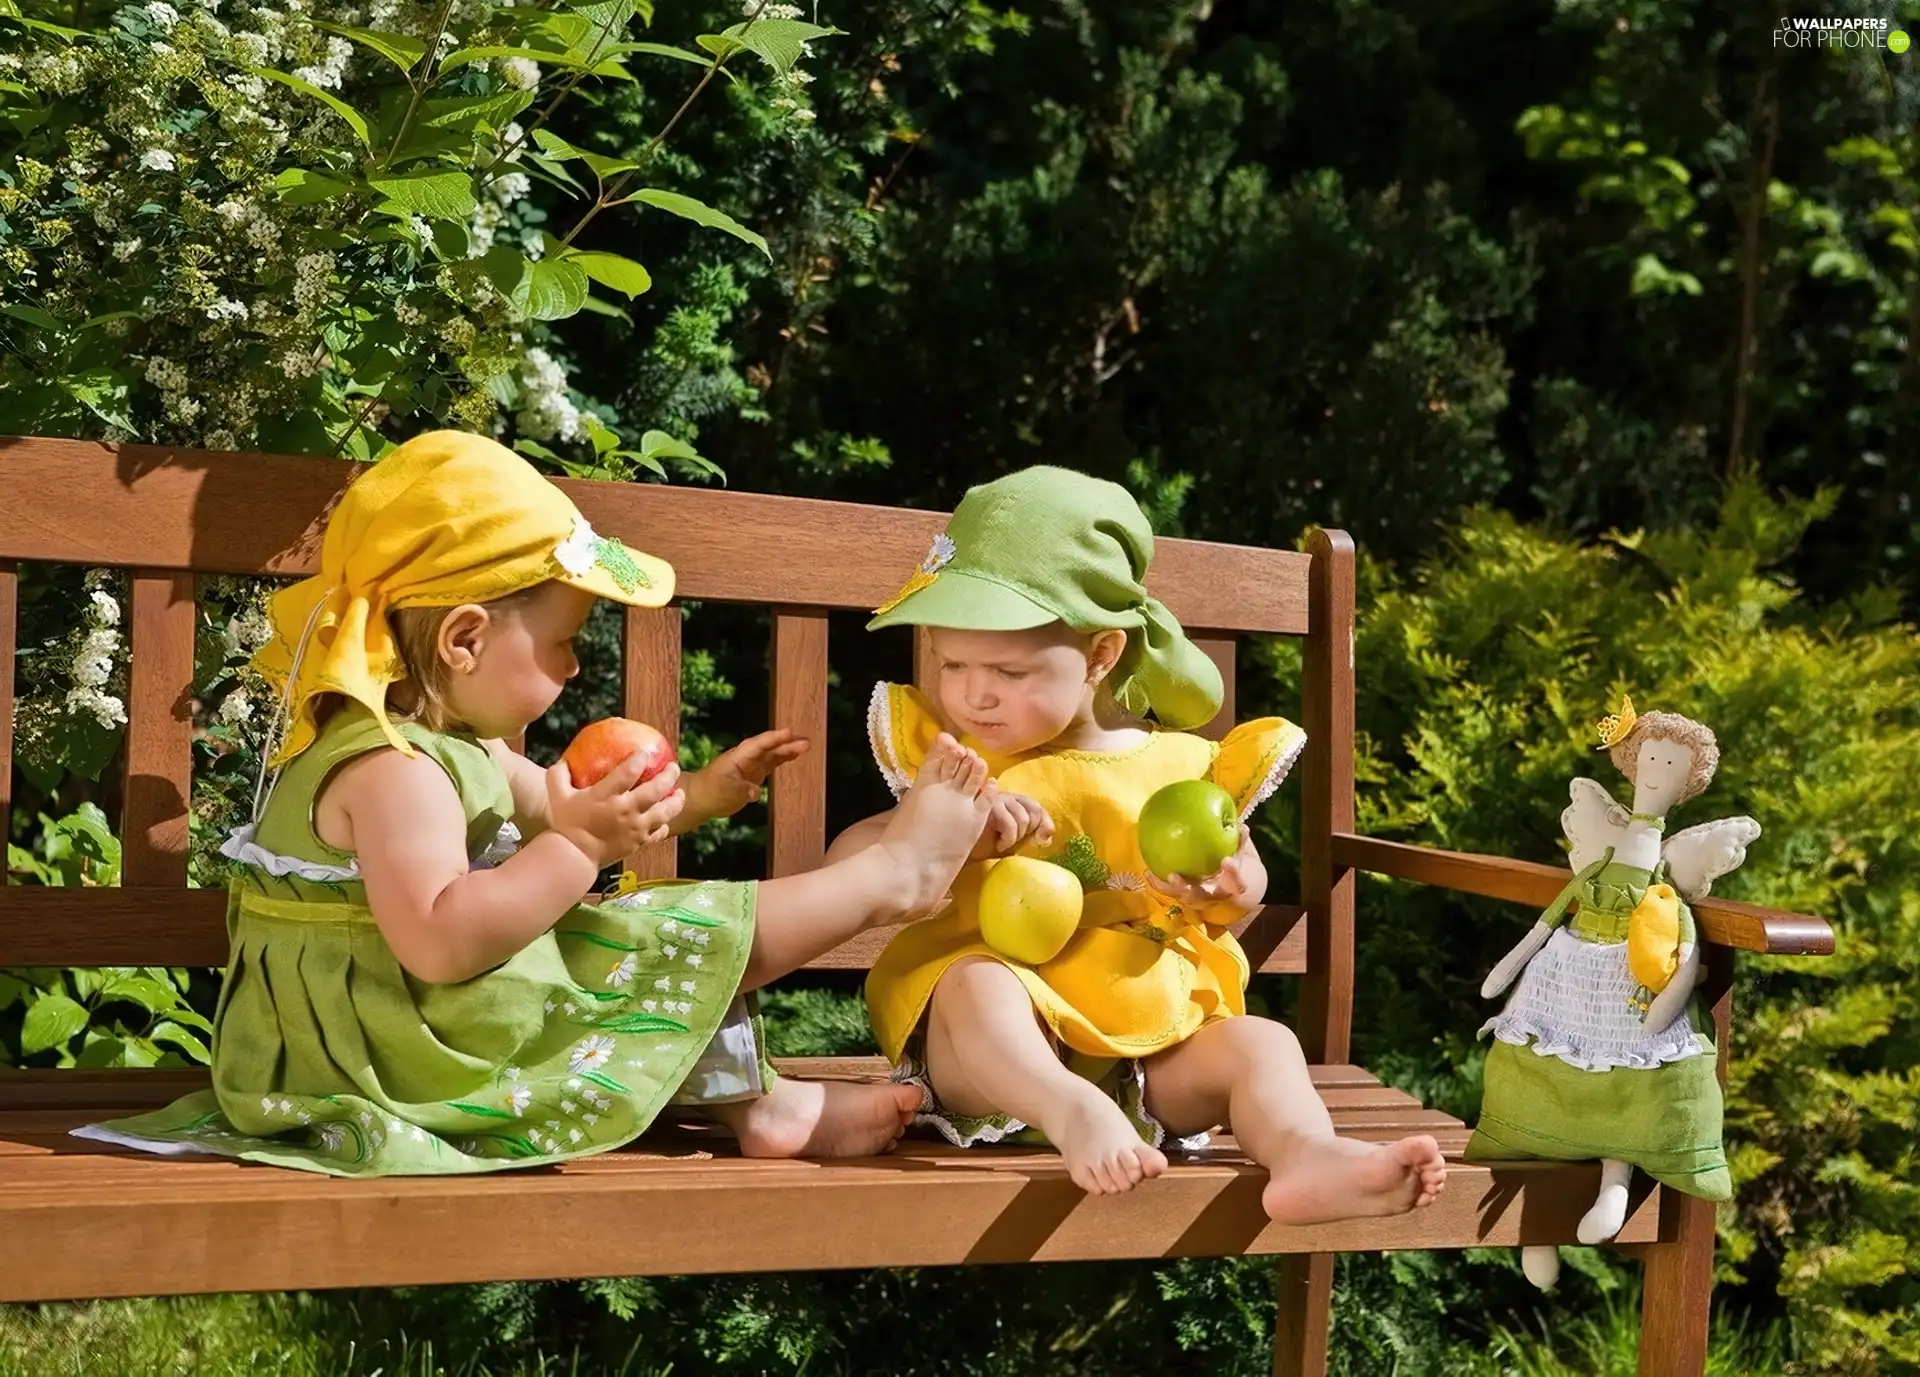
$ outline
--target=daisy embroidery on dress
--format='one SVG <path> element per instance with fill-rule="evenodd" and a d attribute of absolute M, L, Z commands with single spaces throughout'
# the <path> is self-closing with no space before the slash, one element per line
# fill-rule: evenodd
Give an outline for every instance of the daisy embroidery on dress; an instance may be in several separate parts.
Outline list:
<path fill-rule="evenodd" d="M 957 553 L 956 543 L 944 532 L 934 537 L 928 552 L 914 572 L 898 592 L 874 611 L 876 616 L 892 610 L 914 594 L 932 584 Z"/>
<path fill-rule="evenodd" d="M 610 987 L 623 989 L 631 983 L 638 971 L 638 959 L 636 954 L 628 953 L 608 972 L 605 983 Z"/>
<path fill-rule="evenodd" d="M 603 1034 L 596 1034 L 583 1039 L 570 1053 L 570 1067 L 576 1074 L 599 1070 L 610 1059 L 616 1047 L 614 1037 Z"/>

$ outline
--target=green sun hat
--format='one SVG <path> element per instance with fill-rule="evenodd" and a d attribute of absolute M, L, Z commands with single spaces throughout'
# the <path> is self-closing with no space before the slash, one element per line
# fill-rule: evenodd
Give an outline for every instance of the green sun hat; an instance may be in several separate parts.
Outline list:
<path fill-rule="evenodd" d="M 1151 712 L 1162 725 L 1178 730 L 1203 725 L 1217 715 L 1225 694 L 1218 667 L 1186 635 L 1170 612 L 1147 592 L 1143 582 L 1153 554 L 1152 528 L 1133 497 L 1120 485 L 1057 466 L 1034 466 L 969 490 L 904 587 L 877 610 L 868 629 L 908 625 L 978 631 L 1018 631 L 1061 622 L 1078 631 L 1125 630 L 1129 643 L 1109 683 L 1117 704 L 1136 715 Z"/>

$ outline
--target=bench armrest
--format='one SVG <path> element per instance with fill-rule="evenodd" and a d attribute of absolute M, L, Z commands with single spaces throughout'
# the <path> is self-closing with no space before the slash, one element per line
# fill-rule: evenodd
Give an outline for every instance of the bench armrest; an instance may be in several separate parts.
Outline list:
<path fill-rule="evenodd" d="M 1462 853 L 1344 833 L 1333 834 L 1332 854 L 1335 864 L 1457 891 L 1545 907 L 1555 899 L 1570 877 L 1564 868 L 1475 853 Z M 1831 925 L 1817 917 L 1782 912 L 1736 901 L 1709 897 L 1690 904 L 1703 935 L 1711 942 L 1736 949 L 1779 955 L 1831 955 L 1836 947 Z"/>

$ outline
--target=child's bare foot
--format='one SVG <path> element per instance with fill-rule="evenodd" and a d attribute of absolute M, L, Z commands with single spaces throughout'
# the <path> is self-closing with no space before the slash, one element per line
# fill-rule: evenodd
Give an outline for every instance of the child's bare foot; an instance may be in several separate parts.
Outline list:
<path fill-rule="evenodd" d="M 917 915 L 939 907 L 984 829 L 990 806 L 983 790 L 987 780 L 986 762 L 980 756 L 943 732 L 935 741 L 913 783 L 875 846 L 890 857 L 900 872 L 899 915 Z"/>
<path fill-rule="evenodd" d="M 1073 1181 L 1088 1193 L 1096 1195 L 1125 1193 L 1143 1180 L 1160 1176 L 1168 1166 L 1164 1154 L 1142 1141 L 1135 1128 L 1116 1104 L 1095 1092 L 1085 1102 L 1068 1108 L 1048 1130 L 1048 1137 L 1063 1156 Z"/>
<path fill-rule="evenodd" d="M 1265 1188 L 1262 1203 L 1269 1217 L 1284 1224 L 1311 1224 L 1358 1217 L 1391 1215 L 1430 1205 L 1444 1186 L 1446 1173 L 1443 1157 L 1434 1137 L 1418 1134 L 1384 1146 L 1336 1138 L 1315 1138 L 1306 1143 Z"/>
<path fill-rule="evenodd" d="M 716 1106 L 716 1116 L 734 1130 L 744 1156 L 773 1158 L 874 1156 L 890 1149 L 905 1131 L 920 1103 L 920 1091 L 907 1085 L 804 1081 L 782 1077 L 765 1096 L 733 1106 Z"/>

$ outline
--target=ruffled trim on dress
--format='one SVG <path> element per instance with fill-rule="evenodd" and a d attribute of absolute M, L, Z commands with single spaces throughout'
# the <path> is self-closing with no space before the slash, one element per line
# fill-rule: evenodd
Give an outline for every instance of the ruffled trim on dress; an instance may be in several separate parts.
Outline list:
<path fill-rule="evenodd" d="M 1536 1055 L 1557 1058 L 1582 1071 L 1601 1072 L 1613 1069 L 1650 1069 L 1701 1054 L 1701 1047 L 1686 1017 L 1676 1018 L 1663 1033 L 1631 1052 L 1609 1054 L 1583 1044 L 1577 1032 L 1547 1028 L 1532 1018 L 1504 1013 L 1488 1020 L 1479 1031 L 1480 1036 L 1491 1034 L 1500 1041 L 1519 1048 L 1530 1048 Z"/>
<path fill-rule="evenodd" d="M 257 824 L 247 824 L 233 829 L 220 848 L 220 853 L 237 862 L 263 870 L 279 879 L 289 876 L 313 882 L 333 882 L 358 881 L 362 878 L 357 857 L 344 867 L 274 853 L 256 843 Z M 472 869 L 492 869 L 519 851 L 522 840 L 521 833 L 512 821 L 503 823 L 488 846 L 468 863 Z"/>
<path fill-rule="evenodd" d="M 895 798 L 903 796 L 913 781 L 894 757 L 894 740 L 890 685 L 883 681 L 876 684 L 870 700 L 868 716 L 868 733 L 871 750 L 884 779 Z"/>
<path fill-rule="evenodd" d="M 1244 823 L 1255 809 L 1273 795 L 1297 762 L 1306 747 L 1308 739 L 1304 734 L 1297 734 L 1278 755 L 1259 785 L 1241 810 L 1240 819 Z"/>
<path fill-rule="evenodd" d="M 235 861 L 264 871 L 280 879 L 290 875 L 300 879 L 317 882 L 359 881 L 362 877 L 356 858 L 344 867 L 274 853 L 256 843 L 257 825 L 250 823 L 233 829 L 220 848 L 221 854 Z"/>

